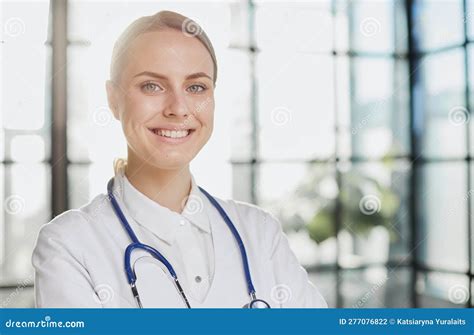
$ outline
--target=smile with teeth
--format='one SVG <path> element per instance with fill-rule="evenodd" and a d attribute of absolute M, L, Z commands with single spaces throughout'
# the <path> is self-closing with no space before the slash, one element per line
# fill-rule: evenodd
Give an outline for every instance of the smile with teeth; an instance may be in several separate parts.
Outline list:
<path fill-rule="evenodd" d="M 152 129 L 152 132 L 156 134 L 157 135 L 169 138 L 183 138 L 189 135 L 189 132 L 190 134 L 192 130 L 188 129 L 182 130 L 174 130 L 156 129 Z"/>

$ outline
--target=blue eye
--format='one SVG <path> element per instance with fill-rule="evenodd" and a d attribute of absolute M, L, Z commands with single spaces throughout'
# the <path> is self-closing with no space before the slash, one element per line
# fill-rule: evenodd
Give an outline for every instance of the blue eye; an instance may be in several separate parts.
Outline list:
<path fill-rule="evenodd" d="M 154 83 L 146 83 L 142 86 L 142 90 L 143 90 L 147 93 L 153 93 L 158 91 L 162 89 L 156 84 Z"/>
<path fill-rule="evenodd" d="M 202 85 L 195 84 L 188 87 L 188 91 L 192 93 L 199 93 L 205 90 L 206 88 L 206 87 Z"/>

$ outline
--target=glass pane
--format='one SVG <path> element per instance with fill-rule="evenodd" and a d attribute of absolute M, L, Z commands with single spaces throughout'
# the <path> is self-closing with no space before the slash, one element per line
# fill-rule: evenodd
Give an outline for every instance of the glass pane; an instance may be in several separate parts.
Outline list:
<path fill-rule="evenodd" d="M 258 99 L 259 135 L 260 151 L 262 159 L 299 159 L 328 158 L 334 155 L 335 130 L 333 57 L 327 56 L 316 56 L 311 54 L 262 52 L 258 58 L 257 74 L 259 95 Z"/>
<path fill-rule="evenodd" d="M 470 259 L 471 261 L 471 274 L 473 274 L 474 276 L 474 239 L 472 236 L 474 236 L 474 218 L 472 214 L 474 210 L 474 163 L 471 158 L 470 165 L 471 185 L 469 186 L 469 190 L 467 194 L 467 198 L 469 199 L 471 208 L 470 207 L 471 214 L 470 221 L 471 227 L 470 234 L 471 232 L 471 238 L 469 238 L 469 242 L 471 245 L 470 251 L 471 251 Z"/>
<path fill-rule="evenodd" d="M 255 28 L 256 40 L 258 48 L 264 51 L 276 49 L 293 50 L 299 52 L 313 52 L 324 51 L 328 52 L 332 50 L 333 38 L 332 16 L 330 10 L 330 0 L 322 0 L 324 1 L 302 2 L 259 2 L 256 7 L 255 20 Z"/>
<path fill-rule="evenodd" d="M 467 172 L 467 164 L 461 161 L 456 163 L 431 163 L 424 165 L 421 169 L 419 195 L 420 202 L 419 212 L 418 239 L 417 244 L 420 261 L 429 266 L 438 269 L 467 271 L 468 265 L 467 201 L 468 197 Z"/>
<path fill-rule="evenodd" d="M 0 161 L 4 161 L 5 159 L 5 148 L 6 138 L 4 129 L 1 126 L 0 128 L 0 143 L 2 143 L 2 145 L 0 145 Z M 2 113 L 0 113 L 0 124 L 1 122 Z M 1 96 L 0 98 L 1 100 Z"/>
<path fill-rule="evenodd" d="M 2 45 L 0 49 L 0 70 L 2 74 L 0 84 L 0 106 L 3 114 L 0 118 L 0 127 L 10 129 L 35 130 L 43 128 L 45 124 L 45 93 L 48 74 L 46 73 L 47 51 L 45 44 L 47 37 L 49 1 L 27 2 L 27 9 L 24 2 L 2 2 L 2 13 L 1 20 L 3 24 Z"/>
<path fill-rule="evenodd" d="M 206 149 L 197 156 L 191 163 L 191 172 L 193 175 L 197 184 L 202 187 L 211 194 L 224 199 L 228 199 L 232 197 L 233 190 L 232 189 L 232 165 L 228 162 L 222 159 L 222 156 L 216 153 L 210 152 Z"/>
<path fill-rule="evenodd" d="M 305 266 L 320 264 L 333 264 L 336 259 L 336 241 L 334 223 L 334 201 L 338 193 L 333 166 L 329 164 L 310 164 L 312 165 L 293 163 L 267 163 L 259 165 L 257 190 L 259 205 L 273 213 L 280 221 L 288 237 L 290 243 L 301 264 Z"/>
<path fill-rule="evenodd" d="M 113 116 L 108 107 L 105 90 L 105 82 L 107 78 L 106 68 L 108 70 L 107 60 L 102 56 L 105 52 L 102 46 L 93 44 L 89 47 L 77 46 L 69 47 L 68 88 L 68 156 L 72 162 L 106 160 L 112 161 L 117 157 L 125 157 L 126 145 L 120 124 Z"/>
<path fill-rule="evenodd" d="M 411 270 L 403 268 L 397 268 L 371 267 L 371 268 L 359 270 L 344 270 L 342 273 L 342 278 L 341 293 L 343 297 L 343 307 L 352 308 L 406 308 L 410 307 L 410 292 Z"/>
<path fill-rule="evenodd" d="M 472 14 L 474 11 L 474 0 L 466 0 L 466 10 L 464 14 L 464 19 L 466 20 L 467 24 L 467 29 L 468 39 L 472 40 L 473 38 L 474 40 L 474 15 Z"/>
<path fill-rule="evenodd" d="M 253 134 L 251 107 L 252 91 L 251 93 L 250 57 L 249 53 L 245 51 L 235 50 L 226 50 L 221 53 L 220 59 L 222 59 L 219 70 L 219 82 L 215 97 L 216 101 L 215 120 L 216 124 L 223 125 L 219 128 L 215 127 L 213 138 L 220 138 L 221 145 L 226 144 L 231 146 L 231 156 L 233 160 L 242 160 L 247 161 L 252 158 L 252 146 Z M 231 142 L 228 144 L 229 132 Z M 227 141 L 223 141 L 224 137 Z"/>
<path fill-rule="evenodd" d="M 320 291 L 327 303 L 330 308 L 336 308 L 336 299 L 337 287 L 336 285 L 337 281 L 337 277 L 335 272 L 331 271 L 321 271 L 317 272 L 308 272 L 309 279 Z"/>
<path fill-rule="evenodd" d="M 458 45 L 462 44 L 464 39 L 463 32 L 463 24 L 464 20 L 462 0 L 443 0 L 439 1 L 429 0 L 416 0 L 413 21 L 415 32 L 419 39 L 419 50 L 427 50 L 440 48 L 453 45 Z"/>
<path fill-rule="evenodd" d="M 424 110 L 424 115 L 419 117 L 423 124 L 422 150 L 421 154 L 426 157 L 457 158 L 464 158 L 467 152 L 466 143 L 466 122 L 470 119 L 465 105 L 465 84 L 463 49 L 456 49 L 451 51 L 430 55 L 423 59 L 420 67 L 422 88 L 416 104 Z"/>
<path fill-rule="evenodd" d="M 468 277 L 463 275 L 442 273 L 431 272 L 429 273 L 418 273 L 417 278 L 416 288 L 418 295 L 419 307 L 428 308 L 460 308 L 465 307 L 469 300 Z"/>
<path fill-rule="evenodd" d="M 232 1 L 230 4 L 230 18 L 231 22 L 230 29 L 229 48 L 239 48 L 246 49 L 252 46 L 251 37 L 254 35 L 249 32 L 251 27 L 250 22 L 251 17 L 249 13 L 251 3 L 247 1 L 240 0 L 236 1 Z"/>
<path fill-rule="evenodd" d="M 474 44 L 471 43 L 467 45 L 468 68 L 469 94 L 469 101 L 471 109 L 474 107 Z M 474 156 L 474 121 L 472 117 L 472 109 L 468 117 L 471 135 L 470 138 L 470 156 Z M 460 119 L 463 120 L 464 118 Z"/>
<path fill-rule="evenodd" d="M 351 155 L 351 107 L 352 93 L 350 88 L 351 86 L 350 61 L 349 57 L 335 57 L 336 67 L 336 72 L 335 76 L 336 84 L 335 100 L 336 102 L 337 130 L 338 152 L 336 153 L 339 158 L 344 158 L 349 159 Z"/>
<path fill-rule="evenodd" d="M 106 184 L 113 175 L 113 162 L 103 163 L 99 163 L 87 165 L 80 165 L 70 164 L 68 168 L 68 173 L 69 191 L 68 198 L 70 208 L 78 208 L 86 204 L 96 196 L 99 194 L 106 194 Z"/>
<path fill-rule="evenodd" d="M 252 203 L 254 202 L 252 198 L 252 191 L 254 188 L 252 175 L 255 173 L 256 167 L 252 164 L 232 164 L 232 178 L 233 188 L 232 199 L 245 202 Z"/>
<path fill-rule="evenodd" d="M 353 51 L 371 52 L 398 53 L 407 51 L 408 37 L 406 30 L 406 21 L 404 7 L 404 1 L 370 1 L 363 1 L 349 2 L 348 10 L 352 15 L 351 43 Z"/>
<path fill-rule="evenodd" d="M 31 264 L 31 255 L 36 241 L 39 228 L 51 219 L 51 209 L 50 170 L 49 166 L 41 164 L 13 164 L 5 167 L 5 179 L 5 191 L 3 200 L 5 220 L 2 235 L 2 252 L 0 278 L 0 283 L 14 283 L 19 280 L 32 279 L 33 271 Z"/>
<path fill-rule="evenodd" d="M 471 282 L 471 292 L 474 292 L 474 279 L 472 279 Z M 471 295 L 471 307 L 473 307 L 474 305 L 474 295 Z"/>
<path fill-rule="evenodd" d="M 390 260 L 394 260 L 402 262 L 409 260 L 410 232 L 409 184 L 410 164 L 406 161 L 395 161 L 397 162 L 377 163 L 373 162 L 363 163 L 355 163 L 350 166 L 342 166 L 342 182 L 340 199 L 342 207 L 343 230 L 338 234 L 340 265 L 350 268 L 369 263 L 385 263 Z"/>
<path fill-rule="evenodd" d="M 409 103 L 408 98 L 409 86 L 407 65 L 405 61 L 395 61 L 391 58 L 355 58 L 352 63 L 353 67 L 351 129 L 352 140 L 351 147 L 352 155 L 358 157 L 378 157 L 398 155 L 405 155 L 409 153 Z"/>
<path fill-rule="evenodd" d="M 336 51 L 343 52 L 347 52 L 349 49 L 349 10 L 350 2 L 346 0 L 333 0 L 333 6 L 334 10 L 333 14 L 334 26 L 334 47 Z"/>
<path fill-rule="evenodd" d="M 46 150 L 44 141 L 42 137 L 38 135 L 16 135 L 11 139 L 10 144 L 10 155 L 12 160 L 16 162 L 40 162 L 46 160 Z"/>

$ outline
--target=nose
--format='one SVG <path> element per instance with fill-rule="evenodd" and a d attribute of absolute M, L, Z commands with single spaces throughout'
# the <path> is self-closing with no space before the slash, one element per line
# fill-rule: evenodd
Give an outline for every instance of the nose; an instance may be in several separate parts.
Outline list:
<path fill-rule="evenodd" d="M 172 92 L 169 94 L 168 101 L 166 107 L 163 112 L 166 117 L 186 117 L 190 114 L 189 109 L 187 103 L 186 98 L 184 95 L 177 92 Z"/>

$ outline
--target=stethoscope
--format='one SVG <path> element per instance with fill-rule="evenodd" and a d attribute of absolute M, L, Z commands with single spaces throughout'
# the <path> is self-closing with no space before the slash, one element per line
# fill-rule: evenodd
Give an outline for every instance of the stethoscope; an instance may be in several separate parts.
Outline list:
<path fill-rule="evenodd" d="M 131 265 L 131 255 L 134 250 L 139 249 L 143 250 L 151 255 L 165 266 L 173 279 L 176 288 L 183 300 L 187 308 L 191 308 L 188 300 L 179 282 L 177 275 L 172 266 L 164 256 L 156 249 L 140 242 L 124 215 L 112 191 L 113 187 L 114 179 L 112 177 L 107 186 L 108 197 L 116 214 L 122 225 L 132 241 L 127 247 L 125 251 L 125 270 L 131 290 L 139 308 L 143 308 L 138 291 L 136 287 L 136 283 L 137 277 Z M 265 301 L 261 299 L 257 299 L 256 292 L 251 277 L 247 255 L 243 242 L 237 230 L 225 211 L 211 195 L 199 186 L 200 191 L 206 196 L 222 217 L 231 231 L 239 247 L 243 264 L 243 267 L 246 279 L 248 291 L 250 298 L 250 302 L 242 307 L 244 308 L 270 308 L 270 305 Z"/>

